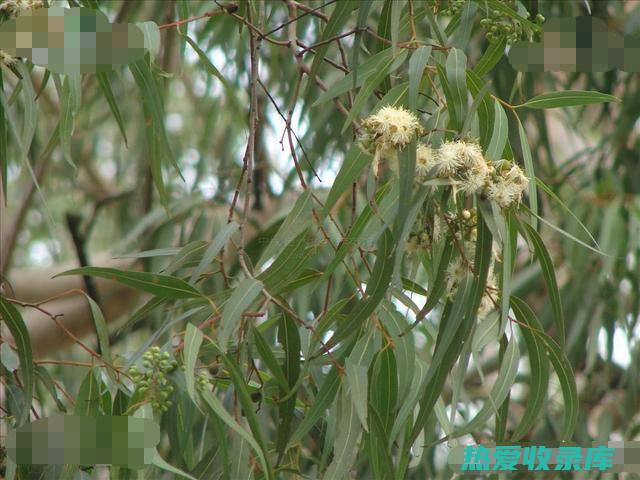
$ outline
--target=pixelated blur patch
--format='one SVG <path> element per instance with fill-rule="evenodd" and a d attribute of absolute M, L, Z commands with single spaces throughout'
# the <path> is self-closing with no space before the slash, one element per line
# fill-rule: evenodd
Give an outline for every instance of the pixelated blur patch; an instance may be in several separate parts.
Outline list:
<path fill-rule="evenodd" d="M 116 66 L 130 64 L 143 57 L 148 50 L 156 54 L 159 41 L 159 28 L 153 21 L 135 24 L 112 24 L 102 12 L 90 8 L 78 7 L 70 8 L 52 7 L 25 11 L 19 16 L 0 25 L 0 48 L 11 56 L 28 58 L 33 63 L 60 74 L 82 74 L 104 72 L 111 70 Z"/>
<path fill-rule="evenodd" d="M 552 18 L 545 23 L 541 43 L 517 42 L 511 48 L 507 56 L 514 69 L 525 72 L 559 71 L 570 72 L 603 72 L 615 69 L 620 69 L 627 72 L 640 72 L 640 37 L 629 35 L 624 36 L 614 31 L 601 19 L 589 16 L 570 17 Z"/>
<path fill-rule="evenodd" d="M 90 465 L 103 464 L 123 466 L 134 469 L 139 469 L 153 462 L 156 447 L 160 439 L 160 426 L 151 419 L 123 416 L 101 416 L 95 417 L 70 415 L 44 418 L 22 426 L 15 430 L 9 430 L 7 438 L 7 455 L 17 464 L 44 465 Z"/>

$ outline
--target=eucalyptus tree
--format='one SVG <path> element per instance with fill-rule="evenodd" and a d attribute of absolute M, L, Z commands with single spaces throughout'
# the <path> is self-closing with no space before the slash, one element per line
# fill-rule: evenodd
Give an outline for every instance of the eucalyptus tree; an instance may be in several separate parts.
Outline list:
<path fill-rule="evenodd" d="M 633 340 L 640 309 L 637 267 L 640 209 L 638 175 L 638 86 L 632 73 L 523 73 L 514 71 L 505 55 L 516 41 L 541 41 L 546 17 L 582 14 L 566 1 L 275 1 L 49 2 L 12 0 L 1 3 L 3 25 L 46 6 L 82 7 L 82 15 L 112 24 L 129 24 L 130 37 L 144 39 L 138 57 L 91 71 L 70 71 L 22 52 L 1 52 L 0 153 L 4 210 L 1 313 L 7 329 L 2 351 L 5 424 L 16 429 L 37 417 L 63 412 L 94 416 L 135 416 L 156 420 L 162 432 L 153 464 L 138 472 L 113 465 L 111 478 L 449 478 L 452 467 L 445 464 L 449 448 L 463 443 L 637 440 L 640 344 Z M 72 478 L 79 466 L 19 466 L 5 459 L 7 477 L 28 478 L 45 473 Z M 626 21 L 631 34 L 640 10 L 615 1 L 596 3 L 593 13 Z M 627 348 L 628 362 L 615 362 L 613 344 Z M 61 337 L 75 347 L 63 350 Z M 50 281 L 44 271 L 61 275 Z"/>

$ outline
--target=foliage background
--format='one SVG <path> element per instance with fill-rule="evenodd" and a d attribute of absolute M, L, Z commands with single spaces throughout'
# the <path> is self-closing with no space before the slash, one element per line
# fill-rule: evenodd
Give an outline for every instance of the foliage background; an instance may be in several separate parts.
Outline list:
<path fill-rule="evenodd" d="M 236 5 L 171 0 L 159 2 L 81 1 L 120 22 L 153 21 L 162 26 L 159 56 L 145 62 L 149 69 L 120 68 L 102 78 L 84 76 L 80 91 L 64 90 L 40 67 L 2 66 L 3 104 L 9 107 L 0 132 L 6 202 L 2 211 L 2 270 L 4 291 L 4 321 L 27 324 L 34 346 L 2 344 L 4 424 L 19 419 L 28 404 L 22 391 L 34 379 L 34 416 L 73 410 L 82 382 L 96 381 L 109 391 L 107 405 L 136 404 L 129 379 L 110 376 L 101 358 L 123 372 L 155 343 L 186 367 L 169 375 L 175 387 L 169 412 L 159 416 L 144 405 L 136 415 L 156 415 L 165 433 L 158 450 L 168 463 L 197 478 L 259 478 L 277 474 L 285 478 L 392 478 L 448 478 L 446 434 L 460 432 L 452 444 L 494 440 L 551 441 L 637 440 L 640 432 L 639 369 L 640 132 L 637 121 L 640 108 L 638 74 L 622 72 L 517 74 L 501 54 L 503 44 L 488 44 L 480 21 L 498 1 L 465 2 L 453 17 L 447 1 L 240 2 Z M 535 322 L 524 307 L 515 308 L 506 328 L 499 330 L 500 311 L 480 322 L 464 314 L 476 340 L 448 349 L 443 311 L 444 299 L 410 334 L 402 335 L 435 289 L 441 251 L 407 256 L 398 235 L 413 198 L 400 188 L 398 213 L 381 224 L 377 211 L 350 249 L 339 248 L 364 218 L 376 185 L 355 140 L 360 119 L 387 103 L 405 104 L 420 115 L 434 145 L 459 133 L 461 125 L 450 124 L 449 108 L 469 109 L 481 86 L 450 67 L 450 46 L 465 54 L 466 67 L 489 85 L 488 114 L 470 126 L 490 143 L 502 118 L 508 130 L 503 155 L 524 166 L 528 150 L 538 180 L 537 204 L 541 222 L 520 209 L 517 217 L 536 226 L 556 273 L 530 251 L 531 239 L 520 231 L 512 259 L 513 275 L 502 276 L 501 289 L 529 304 L 546 334 L 529 336 L 522 323 Z M 87 277 L 74 277 L 104 311 L 104 320 L 77 291 L 40 305 L 70 287 L 47 278 L 79 263 L 174 275 L 181 283 L 162 277 L 142 295 Z M 586 7 L 616 30 L 637 35 L 640 16 L 639 2 L 525 1 L 515 7 L 548 17 L 585 14 Z M 512 108 L 543 93 L 585 89 L 616 95 L 622 102 L 548 109 Z M 69 336 L 53 320 L 71 322 L 79 334 L 96 328 L 102 333 L 99 347 L 94 331 L 68 349 L 60 349 Z M 194 368 L 216 385 L 212 395 L 193 388 Z M 489 414 L 468 433 L 463 428 L 486 404 Z M 554 309 L 552 278 L 557 280 L 563 323 Z M 276 258 L 270 275 L 258 275 L 260 260 Z M 470 91 L 468 103 L 449 91 L 452 83 Z M 396 63 L 366 62 L 386 49 Z M 342 338 L 330 352 L 323 345 L 335 331 Z M 70 108 L 76 112 L 73 126 L 61 119 Z M 442 383 L 422 377 L 430 367 Z M 189 293 L 173 295 L 166 289 L 176 285 Z M 531 351 L 551 351 L 551 363 Z M 411 172 L 402 171 L 399 182 L 411 181 Z M 149 467 L 145 475 L 157 479 L 157 467 Z M 36 474 L 20 467 L 21 479 Z M 107 414 L 103 402 L 92 414 Z M 113 470 L 114 479 L 132 473 Z M 344 250 L 344 262 L 331 261 Z M 111 334 L 99 330 L 106 320 Z M 356 346 L 361 357 L 348 354 Z"/>

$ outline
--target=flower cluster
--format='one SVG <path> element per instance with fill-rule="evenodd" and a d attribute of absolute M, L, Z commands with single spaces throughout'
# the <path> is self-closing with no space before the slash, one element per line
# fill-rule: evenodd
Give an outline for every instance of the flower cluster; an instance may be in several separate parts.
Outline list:
<path fill-rule="evenodd" d="M 446 141 L 436 150 L 422 144 L 418 146 L 416 158 L 416 182 L 421 183 L 426 183 L 432 174 L 441 179 L 448 179 L 453 186 L 455 191 L 460 191 L 467 195 L 476 194 L 481 194 L 492 200 L 496 201 L 502 208 L 506 208 L 521 201 L 522 195 L 528 185 L 528 179 L 519 166 L 506 160 L 492 162 L 485 159 L 481 149 L 477 143 L 465 141 Z"/>
<path fill-rule="evenodd" d="M 143 354 L 143 363 L 144 371 L 140 371 L 136 366 L 130 368 L 129 372 L 138 391 L 151 401 L 152 408 L 157 412 L 166 412 L 172 403 L 168 398 L 171 394 L 173 390 L 173 386 L 169 384 L 165 374 L 172 372 L 177 366 L 177 362 L 170 360 L 170 354 L 167 352 L 161 352 L 159 347 L 155 346 Z"/>
<path fill-rule="evenodd" d="M 0 13 L 5 13 L 9 18 L 13 18 L 28 10 L 31 10 L 44 7 L 44 2 L 41 0 L 4 0 L 0 5 Z"/>
<path fill-rule="evenodd" d="M 421 135 L 423 131 L 417 117 L 410 111 L 402 107 L 385 106 L 376 113 L 369 116 L 361 123 L 364 131 L 359 140 L 360 147 L 366 152 L 374 156 L 373 167 L 377 177 L 378 165 L 381 159 L 396 160 L 398 152 L 408 145 L 415 137 Z"/>

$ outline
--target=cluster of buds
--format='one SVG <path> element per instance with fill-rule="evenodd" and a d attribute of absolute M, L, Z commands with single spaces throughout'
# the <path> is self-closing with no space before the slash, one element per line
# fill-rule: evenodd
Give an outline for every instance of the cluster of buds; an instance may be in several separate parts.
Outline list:
<path fill-rule="evenodd" d="M 456 257 L 447 267 L 445 274 L 445 280 L 447 285 L 448 299 L 453 300 L 458 289 L 459 284 L 467 274 L 473 272 L 475 252 L 475 241 L 464 241 L 462 244 L 462 254 Z M 495 308 L 495 303 L 498 298 L 498 283 L 494 268 L 494 262 L 499 254 L 495 241 L 492 246 L 493 255 L 489 268 L 485 289 L 477 313 L 477 317 L 481 319 L 490 314 Z"/>
<path fill-rule="evenodd" d="M 469 141 L 446 141 L 437 150 L 422 144 L 418 146 L 416 157 L 416 182 L 425 183 L 433 176 L 443 179 L 448 179 L 454 187 L 454 191 L 460 191 L 467 195 L 481 194 L 494 201 L 502 208 L 507 208 L 520 202 L 528 184 L 528 179 L 519 166 L 506 160 L 494 162 L 485 159 L 481 149 L 477 143 Z"/>
<path fill-rule="evenodd" d="M 405 148 L 416 137 L 422 135 L 423 130 L 416 115 L 402 107 L 385 106 L 376 113 L 369 116 L 361 123 L 364 131 L 359 140 L 361 148 L 366 152 L 374 156 L 374 171 L 377 175 L 379 161 L 384 158 L 393 160 L 397 158 L 397 152 Z"/>
<path fill-rule="evenodd" d="M 420 210 L 412 229 L 407 239 L 406 250 L 411 253 L 417 253 L 429 251 L 435 243 L 444 238 L 447 230 L 447 226 L 439 212 L 429 217 L 421 210 Z"/>
<path fill-rule="evenodd" d="M 195 379 L 196 385 L 199 389 L 204 390 L 211 387 L 211 380 L 207 374 L 203 372 L 200 372 L 196 375 Z"/>
<path fill-rule="evenodd" d="M 439 13 L 443 15 L 450 16 L 454 16 L 459 13 L 468 1 L 469 0 L 448 0 L 448 2 L 446 3 L 440 8 Z"/>
<path fill-rule="evenodd" d="M 505 36 L 507 44 L 511 45 L 521 39 L 525 28 L 519 20 L 508 15 L 498 10 L 488 10 L 487 17 L 480 21 L 481 26 L 485 29 L 487 40 L 491 43 L 495 43 Z M 536 24 L 540 26 L 544 23 L 545 19 L 541 14 L 537 14 L 534 20 Z M 515 0 L 505 0 L 506 5 L 514 10 L 518 10 Z M 524 18 L 530 18 L 530 13 L 523 9 L 519 12 Z"/>
<path fill-rule="evenodd" d="M 169 384 L 166 375 L 174 370 L 177 366 L 176 360 L 170 360 L 171 356 L 168 352 L 161 352 L 160 347 L 154 346 L 143 355 L 143 363 L 144 371 L 140 371 L 136 366 L 130 368 L 129 373 L 132 378 L 137 390 L 150 400 L 153 410 L 159 413 L 166 412 L 172 403 L 168 398 L 171 394 L 173 390 L 173 386 Z"/>

